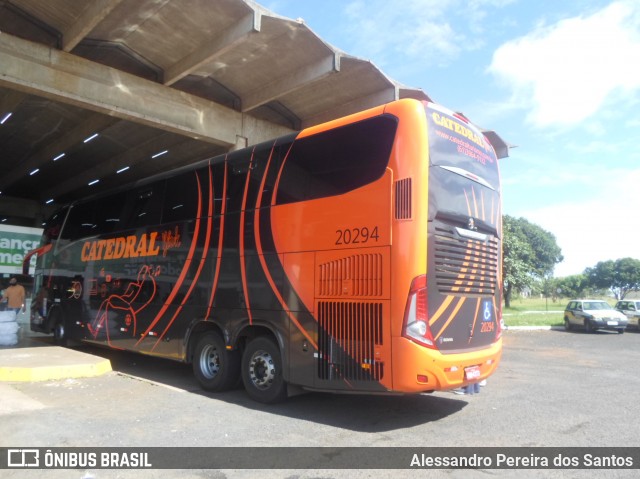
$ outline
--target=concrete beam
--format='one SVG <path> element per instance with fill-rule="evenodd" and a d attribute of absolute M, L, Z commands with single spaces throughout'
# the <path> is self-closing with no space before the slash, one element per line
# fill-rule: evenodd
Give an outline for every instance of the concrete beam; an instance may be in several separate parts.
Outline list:
<path fill-rule="evenodd" d="M 242 124 L 248 119 L 241 113 L 205 99 L 158 84 L 73 55 L 2 33 L 0 37 L 0 85 L 16 90 L 40 96 L 166 131 L 229 148 L 236 144 L 236 135 L 248 137 L 251 143 L 256 143 L 273 137 L 259 134 L 264 131 L 268 135 L 274 131 L 284 135 L 291 130 L 271 123 L 254 119 L 261 127 L 255 136 L 247 135 Z"/>
<path fill-rule="evenodd" d="M 86 6 L 84 11 L 72 26 L 62 32 L 62 50 L 69 53 L 79 43 L 84 39 L 87 34 L 91 31 L 114 9 L 123 1 L 121 0 L 94 0 Z"/>
<path fill-rule="evenodd" d="M 257 12 L 253 11 L 225 30 L 215 38 L 207 41 L 201 45 L 194 51 L 165 70 L 164 75 L 164 85 L 171 85 L 178 81 L 182 78 L 196 70 L 202 65 L 210 62 L 244 40 L 250 35 L 260 31 L 261 25 L 261 14 Z"/>
<path fill-rule="evenodd" d="M 296 90 L 303 87 L 308 87 L 309 84 L 322 79 L 329 75 L 340 71 L 340 55 L 336 51 L 315 62 L 289 72 L 265 85 L 262 85 L 253 92 L 241 98 L 242 108 L 243 112 L 249 111 Z"/>

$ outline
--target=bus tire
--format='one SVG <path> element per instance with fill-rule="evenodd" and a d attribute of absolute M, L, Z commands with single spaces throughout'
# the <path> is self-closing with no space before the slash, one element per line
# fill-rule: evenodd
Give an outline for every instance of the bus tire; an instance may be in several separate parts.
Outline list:
<path fill-rule="evenodd" d="M 233 388 L 238 384 L 240 363 L 240 359 L 239 350 L 231 351 L 226 349 L 225 344 L 223 340 L 218 333 L 210 331 L 203 334 L 198 338 L 195 349 L 192 363 L 194 375 L 202 388 L 208 391 L 219 392 Z"/>
<path fill-rule="evenodd" d="M 65 320 L 59 312 L 52 312 L 53 318 L 52 317 L 53 332 L 54 340 L 57 345 L 62 346 L 67 346 L 68 342 L 68 338 L 66 324 Z"/>
<path fill-rule="evenodd" d="M 269 404 L 280 402 L 287 398 L 287 386 L 283 376 L 283 369 L 281 353 L 277 345 L 272 339 L 265 337 L 257 337 L 248 343 L 243 354 L 242 363 L 242 379 L 248 395 L 254 400 L 262 403 Z"/>

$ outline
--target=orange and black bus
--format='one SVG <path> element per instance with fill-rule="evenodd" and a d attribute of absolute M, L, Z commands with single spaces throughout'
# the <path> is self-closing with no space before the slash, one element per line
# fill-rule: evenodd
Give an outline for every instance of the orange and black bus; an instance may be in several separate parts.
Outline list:
<path fill-rule="evenodd" d="M 295 389 L 368 393 L 418 393 L 455 388 L 484 379 L 495 371 L 501 355 L 501 197 L 495 141 L 461 116 L 430 102 L 400 100 L 270 141 L 199 162 L 62 208 L 46 222 L 36 264 L 31 330 L 53 334 L 60 343 L 70 339 L 192 363 L 196 378 L 206 390 L 221 391 L 243 383 L 250 397 L 262 402 L 276 402 Z"/>

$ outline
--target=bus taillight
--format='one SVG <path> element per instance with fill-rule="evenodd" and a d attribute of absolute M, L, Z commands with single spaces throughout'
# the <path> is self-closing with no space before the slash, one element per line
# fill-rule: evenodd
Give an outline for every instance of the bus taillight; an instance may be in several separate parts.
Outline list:
<path fill-rule="evenodd" d="M 427 284 L 426 275 L 422 275 L 413 279 L 409 293 L 405 309 L 403 329 L 403 336 L 425 347 L 436 349 L 435 343 L 429 325 L 428 319 L 427 296 Z"/>

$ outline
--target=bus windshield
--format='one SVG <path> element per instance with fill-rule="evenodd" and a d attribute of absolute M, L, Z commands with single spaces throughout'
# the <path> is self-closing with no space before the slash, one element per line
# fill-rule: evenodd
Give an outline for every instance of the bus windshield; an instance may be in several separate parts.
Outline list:
<path fill-rule="evenodd" d="M 480 131 L 461 117 L 456 116 L 434 104 L 427 104 L 427 119 L 429 128 L 430 160 L 430 221 L 437 217 L 458 217 L 462 219 L 473 218 L 476 225 L 495 225 L 497 221 L 500 185 L 496 154 L 488 141 Z"/>
<path fill-rule="evenodd" d="M 65 218 L 66 218 L 67 208 L 63 208 L 55 212 L 46 222 L 44 226 L 43 235 L 41 243 L 42 245 L 46 245 L 51 243 L 59 238 Z"/>

